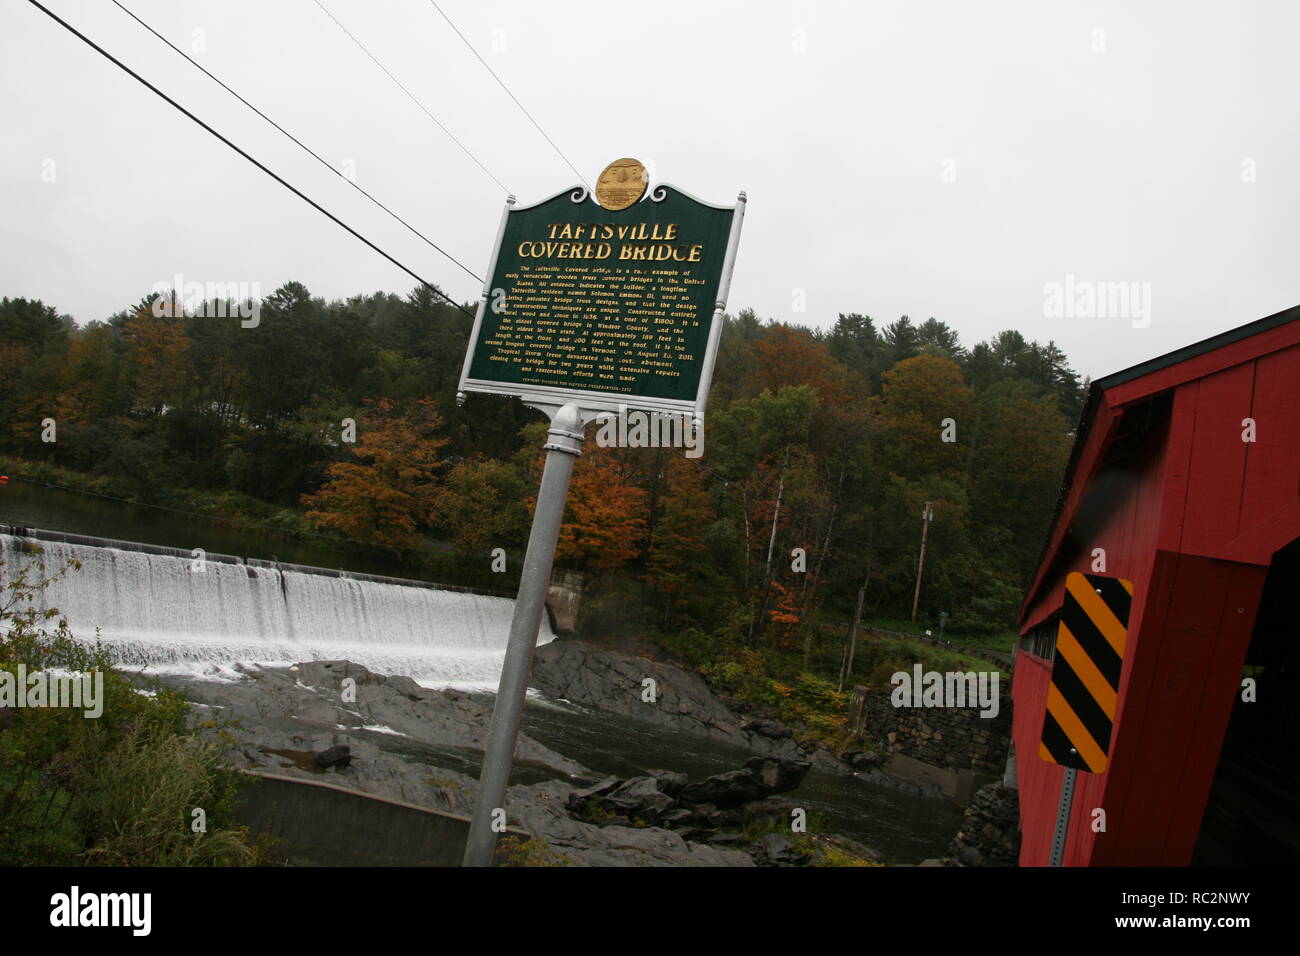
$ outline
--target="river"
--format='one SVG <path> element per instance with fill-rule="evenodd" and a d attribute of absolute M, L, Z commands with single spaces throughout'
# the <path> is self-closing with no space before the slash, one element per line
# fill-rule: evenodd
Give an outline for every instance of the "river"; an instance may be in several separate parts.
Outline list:
<path fill-rule="evenodd" d="M 205 552 L 422 580 L 423 569 L 376 552 L 349 548 L 327 537 L 302 538 L 251 525 L 231 525 L 199 515 L 124 502 L 14 478 L 0 485 L 0 523 L 171 547 L 187 551 L 201 547 Z"/>
<path fill-rule="evenodd" d="M 125 505 L 21 482 L 0 485 L 0 523 L 181 548 L 174 554 L 153 554 L 62 543 L 46 544 L 48 558 L 82 560 L 82 572 L 56 585 L 51 597 L 83 637 L 98 635 L 122 663 L 195 671 L 240 660 L 279 663 L 310 659 L 348 658 L 380 672 L 405 674 L 429 686 L 460 686 L 482 693 L 496 683 L 512 605 L 508 599 L 304 573 L 274 566 L 211 563 L 203 576 L 188 573 L 190 548 L 372 573 L 399 574 L 401 567 L 354 565 L 348 552 L 269 533 L 226 528 L 202 518 Z M 599 774 L 632 776 L 653 768 L 681 771 L 695 779 L 739 767 L 750 754 L 742 749 L 534 696 L 525 710 L 524 729 L 536 739 Z M 851 775 L 812 771 L 794 796 L 831 831 L 844 833 L 904 862 L 942 855 L 961 818 L 960 810 L 947 799 L 922 798 Z M 412 743 L 411 758 L 477 775 L 477 756 Z M 19 539 L 0 535 L 10 561 L 20 558 Z M 515 782 L 530 782 L 529 768 L 520 766 Z"/>

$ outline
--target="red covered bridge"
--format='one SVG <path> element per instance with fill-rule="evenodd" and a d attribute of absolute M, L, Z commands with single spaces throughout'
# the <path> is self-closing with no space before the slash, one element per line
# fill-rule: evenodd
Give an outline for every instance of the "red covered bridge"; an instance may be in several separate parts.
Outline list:
<path fill-rule="evenodd" d="M 1013 688 L 1014 736 L 1022 831 L 1021 866 L 1047 865 L 1064 770 L 1039 758 L 1039 742 L 1066 574 L 1102 571 L 1095 564 L 1104 552 L 1104 573 L 1133 581 L 1134 592 L 1108 768 L 1102 774 L 1079 773 L 1063 865 L 1186 865 L 1190 863 L 1297 863 L 1297 746 L 1297 611 L 1300 607 L 1300 306 L 1092 382 L 1046 546 L 1023 606 Z M 1246 676 L 1257 681 L 1257 702 L 1241 700 Z M 1097 808 L 1105 811 L 1105 832 L 1093 832 Z"/>

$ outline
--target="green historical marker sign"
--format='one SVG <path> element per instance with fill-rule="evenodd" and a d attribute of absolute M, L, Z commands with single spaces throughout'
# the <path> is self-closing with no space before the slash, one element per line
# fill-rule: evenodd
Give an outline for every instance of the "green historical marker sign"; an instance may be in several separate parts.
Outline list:
<path fill-rule="evenodd" d="M 546 456 L 526 552 L 464 856 L 466 866 L 489 866 L 495 860 L 496 821 L 505 819 L 504 806 L 531 664 L 565 507 L 567 489 L 589 422 L 628 410 L 688 417 L 695 428 L 702 422 L 745 205 L 743 191 L 734 207 L 710 205 L 666 184 L 649 190 L 643 165 L 626 157 L 608 165 L 596 183 L 596 203 L 582 185 L 528 207 L 517 208 L 511 196 L 499 229 L 461 375 L 459 390 L 512 395 L 544 411 L 552 421 L 544 447 Z"/>
<path fill-rule="evenodd" d="M 601 191 L 605 204 L 595 203 L 585 187 L 577 187 L 525 208 L 508 203 L 462 374 L 460 390 L 515 395 L 532 404 L 560 405 L 573 400 L 585 409 L 615 411 L 621 406 L 702 417 L 745 200 L 743 192 L 735 207 L 704 203 L 669 185 L 656 186 L 640 199 L 614 209 L 630 192 Z M 636 167 L 633 175 L 645 176 L 638 162 L 625 160 Z M 644 193 L 643 179 L 634 192 Z"/>

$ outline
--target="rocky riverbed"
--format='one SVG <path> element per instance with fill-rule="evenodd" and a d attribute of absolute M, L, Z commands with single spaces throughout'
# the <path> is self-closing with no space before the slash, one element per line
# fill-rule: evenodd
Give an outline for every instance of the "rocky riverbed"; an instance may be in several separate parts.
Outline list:
<path fill-rule="evenodd" d="M 425 689 L 408 678 L 379 675 L 348 661 L 305 662 L 291 667 L 240 667 L 238 679 L 215 681 L 179 676 L 163 676 L 161 682 L 183 692 L 195 705 L 200 720 L 217 719 L 235 740 L 232 756 L 241 767 L 309 778 L 327 775 L 334 784 L 445 811 L 468 815 L 473 806 L 477 777 L 434 762 L 435 758 L 463 754 L 468 764 L 482 749 L 490 712 L 462 691 Z M 668 829 L 607 821 L 604 826 L 575 819 L 568 809 L 576 785 L 594 776 L 582 766 L 521 733 L 516 752 L 518 765 L 550 779 L 540 783 L 511 786 L 508 799 L 509 821 L 544 839 L 557 858 L 578 865 L 671 865 L 752 866 L 750 855 L 688 839 Z"/>
<path fill-rule="evenodd" d="M 691 777 L 671 769 L 614 776 L 593 770 L 524 732 L 520 735 L 507 807 L 510 821 L 542 840 L 553 859 L 572 865 L 800 865 L 822 859 L 876 861 L 882 854 L 820 825 L 814 837 L 800 835 L 809 822 L 798 791 L 811 767 L 852 778 L 853 770 L 825 752 L 801 750 L 787 729 L 771 721 L 749 719 L 725 706 L 699 677 L 663 663 L 564 641 L 539 648 L 532 683 L 540 693 L 660 730 L 665 738 L 709 740 L 738 749 L 734 769 Z M 314 779 L 439 810 L 468 815 L 473 806 L 482 749 L 490 716 L 491 699 L 457 690 L 430 690 L 405 677 L 380 675 L 349 661 L 317 661 L 282 667 L 239 667 L 222 675 L 160 677 L 161 682 L 184 693 L 195 705 L 197 719 L 230 723 L 233 761 L 245 768 Z M 952 813 L 936 802 L 935 813 Z"/>

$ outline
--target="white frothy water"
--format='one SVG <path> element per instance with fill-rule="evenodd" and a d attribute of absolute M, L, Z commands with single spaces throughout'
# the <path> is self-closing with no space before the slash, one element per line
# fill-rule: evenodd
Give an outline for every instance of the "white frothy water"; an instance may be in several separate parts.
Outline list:
<path fill-rule="evenodd" d="M 282 569 L 207 560 L 201 572 L 185 557 L 54 541 L 40 541 L 44 565 L 51 573 L 75 558 L 83 565 L 45 589 L 42 607 L 57 607 L 79 639 L 94 640 L 97 635 L 117 663 L 157 671 L 225 674 L 233 663 L 280 664 L 312 660 L 349 659 L 379 673 L 409 676 L 425 686 L 497 689 L 514 603 L 511 599 Z M 7 577 L 33 558 L 24 539 L 0 533 L 0 549 Z M 554 639 L 544 614 L 538 644 Z"/>

